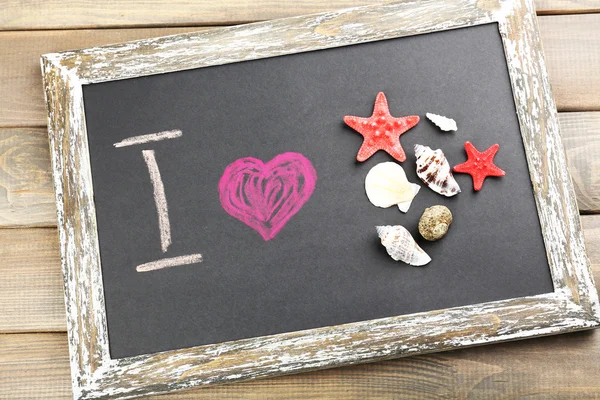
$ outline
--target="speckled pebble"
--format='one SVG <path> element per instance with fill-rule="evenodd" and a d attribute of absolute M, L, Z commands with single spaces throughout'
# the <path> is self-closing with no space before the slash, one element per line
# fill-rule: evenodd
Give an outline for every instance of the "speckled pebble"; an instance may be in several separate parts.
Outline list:
<path fill-rule="evenodd" d="M 428 241 L 435 241 L 441 239 L 447 232 L 453 220 L 452 212 L 446 207 L 442 205 L 436 205 L 425 209 L 419 221 L 418 228 L 421 235 Z"/>

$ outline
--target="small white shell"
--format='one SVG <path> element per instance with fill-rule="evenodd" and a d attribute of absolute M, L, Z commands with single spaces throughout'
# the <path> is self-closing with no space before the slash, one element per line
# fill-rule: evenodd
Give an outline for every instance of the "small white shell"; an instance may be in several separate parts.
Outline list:
<path fill-rule="evenodd" d="M 457 126 L 456 122 L 452 119 L 447 117 L 431 113 L 426 113 L 426 117 L 431 121 L 443 131 L 457 131 Z"/>
<path fill-rule="evenodd" d="M 410 233 L 402 225 L 391 226 L 376 226 L 377 233 L 388 253 L 395 261 L 401 261 L 414 266 L 422 266 L 430 262 L 431 259 L 417 244 Z"/>
<path fill-rule="evenodd" d="M 394 162 L 384 162 L 376 165 L 370 170 L 365 179 L 365 190 L 370 202 L 377 207 L 386 208 L 396 205 L 403 212 L 407 212 L 410 206 L 412 201 L 420 189 L 419 185 L 409 182 L 402 167 Z"/>
<path fill-rule="evenodd" d="M 425 183 L 434 191 L 442 195 L 449 197 L 453 196 L 461 192 L 460 188 L 453 176 L 450 170 L 450 166 L 444 154 L 441 149 L 433 150 L 429 147 L 416 144 L 414 148 L 415 152 L 417 169 L 417 174 L 421 180 Z"/>

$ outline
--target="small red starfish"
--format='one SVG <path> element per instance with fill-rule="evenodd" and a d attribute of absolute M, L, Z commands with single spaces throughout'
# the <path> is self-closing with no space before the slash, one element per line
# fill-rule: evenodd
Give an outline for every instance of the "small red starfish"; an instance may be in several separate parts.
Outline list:
<path fill-rule="evenodd" d="M 493 162 L 494 157 L 499 149 L 499 145 L 495 144 L 483 152 L 479 152 L 468 140 L 464 146 L 468 157 L 467 161 L 454 167 L 452 171 L 459 173 L 464 173 L 472 175 L 474 190 L 479 191 L 482 187 L 484 181 L 487 176 L 504 176 L 506 172 L 497 167 Z"/>
<path fill-rule="evenodd" d="M 353 116 L 344 116 L 344 122 L 359 133 L 364 137 L 363 143 L 358 152 L 357 157 L 358 162 L 362 162 L 366 160 L 379 150 L 383 150 L 400 162 L 406 161 L 406 156 L 398 137 L 416 125 L 420 120 L 419 116 L 408 116 L 397 118 L 391 116 L 386 98 L 383 92 L 379 92 L 377 96 L 372 116 L 368 118 L 364 118 Z"/>

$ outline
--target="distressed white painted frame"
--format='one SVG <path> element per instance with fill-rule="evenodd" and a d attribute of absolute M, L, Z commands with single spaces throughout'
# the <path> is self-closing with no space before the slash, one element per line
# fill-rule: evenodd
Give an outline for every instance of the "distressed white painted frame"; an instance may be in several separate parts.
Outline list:
<path fill-rule="evenodd" d="M 536 18 L 531 0 L 425 0 L 414 2 L 399 2 L 172 36 L 67 52 L 43 55 L 42 59 L 58 214 L 74 399 L 109 398 L 113 399 L 160 393 L 195 386 L 285 374 L 529 337 L 591 328 L 599 324 L 600 308 L 584 246 L 578 210 L 559 132 L 555 105 L 551 92 L 539 37 Z M 110 358 L 92 183 L 81 85 L 335 47 L 488 23 L 497 22 L 502 39 L 554 287 L 554 293 L 380 319 L 118 359 Z"/>

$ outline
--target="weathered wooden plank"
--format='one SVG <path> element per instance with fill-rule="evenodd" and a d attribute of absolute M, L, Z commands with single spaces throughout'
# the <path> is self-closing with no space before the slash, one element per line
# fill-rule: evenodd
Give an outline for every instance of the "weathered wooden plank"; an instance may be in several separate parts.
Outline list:
<path fill-rule="evenodd" d="M 0 126 L 43 126 L 47 124 L 39 62 L 39 56 L 44 53 L 99 45 L 143 38 L 200 30 L 203 28 L 171 28 L 167 29 L 114 29 L 36 32 L 0 32 L 0 93 L 3 93 L 3 99 L 0 103 Z M 559 110 L 600 110 L 600 74 L 595 73 L 600 69 L 600 14 L 593 15 L 551 16 L 539 18 L 545 52 L 555 96 Z"/>
<path fill-rule="evenodd" d="M 52 228 L 31 228 L 27 229 L 0 229 L 0 333 L 17 332 L 66 331 L 66 324 L 63 297 L 62 279 L 58 246 L 58 238 L 56 230 Z M 588 254 L 593 264 L 596 282 L 600 282 L 600 215 L 585 215 L 582 219 Z"/>
<path fill-rule="evenodd" d="M 47 132 L 45 128 L 22 128 L 18 129 L 0 129 L 0 226 L 56 226 L 56 210 L 51 172 Z"/>
<path fill-rule="evenodd" d="M 362 365 L 339 368 L 322 371 L 199 389 L 147 398 L 157 400 L 226 399 L 233 400 L 292 399 L 305 400 L 356 399 L 440 399 L 455 400 L 484 398 L 488 400 L 515 398 L 535 400 L 562 399 L 580 400 L 600 398 L 600 365 L 597 361 L 600 356 L 600 330 L 542 338 Z M 47 400 L 67 400 L 71 398 L 67 341 L 65 333 L 39 334 L 9 334 L 0 336 L 0 398 L 8 400 L 43 398 Z"/>
<path fill-rule="evenodd" d="M 63 294 L 63 285 L 58 242 L 58 234 L 55 228 L 38 228 L 34 229 L 0 229 L 0 332 L 45 331 L 64 331 L 66 327 L 66 321 Z"/>
<path fill-rule="evenodd" d="M 568 159 L 570 173 L 573 180 L 579 208 L 582 213 L 600 212 L 600 112 L 575 112 L 573 113 L 560 113 L 559 117 L 561 132 Z"/>
<path fill-rule="evenodd" d="M 587 252 L 594 269 L 594 277 L 596 282 L 596 286 L 600 293 L 600 219 L 600 215 L 582 215 L 581 218 L 582 226 L 584 234 Z"/>
<path fill-rule="evenodd" d="M 47 133 L 45 128 L 0 128 L 0 227 L 56 226 L 56 211 L 53 187 L 51 181 Z M 580 211 L 584 213 L 600 212 L 600 112 L 582 112 L 580 113 L 560 113 L 559 117 L 571 174 L 573 178 Z"/>
<path fill-rule="evenodd" d="M 538 18 L 539 28 L 552 86 L 553 92 L 559 111 L 579 111 L 600 110 L 600 59 L 600 14 L 547 16 Z"/>
<path fill-rule="evenodd" d="M 548 14 L 558 14 L 581 13 L 589 13 L 600 12 L 600 2 L 593 0 L 535 0 L 536 9 L 538 13 L 543 15 Z"/>
<path fill-rule="evenodd" d="M 72 398 L 70 385 L 68 351 L 66 334 L 62 333 L 58 334 L 45 333 L 47 334 L 8 334 L 0 335 L 0 398 L 5 399 L 68 399 Z"/>
<path fill-rule="evenodd" d="M 59 0 L 35 2 L 16 0 L 3 0 L 3 12 L 0 16 L 0 30 L 63 29 L 109 27 L 224 25 L 294 16 L 304 14 L 329 11 L 344 8 L 381 3 L 381 0 L 304 0 L 300 2 L 289 2 L 266 0 L 229 0 L 216 2 L 209 0 L 175 0 L 168 2 L 158 0 L 112 1 L 108 3 L 90 0 Z M 535 0 L 537 13 L 543 14 L 554 13 L 593 12 L 600 9 L 596 0 Z"/>

